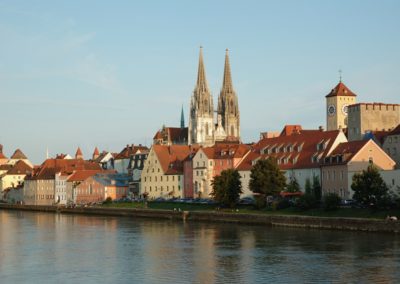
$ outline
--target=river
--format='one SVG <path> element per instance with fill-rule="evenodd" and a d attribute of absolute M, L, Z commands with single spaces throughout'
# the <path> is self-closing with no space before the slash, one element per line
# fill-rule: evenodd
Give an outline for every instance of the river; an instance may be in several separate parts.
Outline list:
<path fill-rule="evenodd" d="M 186 223 L 174 221 L 139 219 L 133 219 L 125 217 L 106 217 L 11 211 L 0 210 L 0 283 L 305 283 L 400 283 L 400 236 L 388 234 L 338 231 L 313 230 L 290 228 L 203 223 Z"/>

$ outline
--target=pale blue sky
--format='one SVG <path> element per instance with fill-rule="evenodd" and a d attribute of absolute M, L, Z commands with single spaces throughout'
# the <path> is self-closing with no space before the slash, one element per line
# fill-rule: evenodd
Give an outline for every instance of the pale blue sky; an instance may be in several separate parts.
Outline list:
<path fill-rule="evenodd" d="M 284 124 L 300 124 L 309 129 L 325 124 L 325 95 L 338 83 L 338 70 L 343 69 L 343 80 L 358 96 L 358 101 L 400 103 L 400 1 L 318 1 L 81 1 L 0 1 L 0 142 L 8 156 L 17 148 L 21 148 L 34 163 L 43 162 L 47 146 L 51 155 L 62 152 L 74 154 L 77 146 L 81 147 L 86 158 L 90 156 L 94 147 L 118 152 L 128 143 L 151 143 L 152 136 L 162 125 L 179 126 L 181 105 L 183 104 L 187 123 L 188 106 L 196 80 L 199 46 L 203 45 L 207 77 L 216 103 L 222 80 L 225 49 L 229 47 L 233 80 L 240 102 L 242 138 L 244 142 L 257 141 L 260 131 L 281 130 Z"/>

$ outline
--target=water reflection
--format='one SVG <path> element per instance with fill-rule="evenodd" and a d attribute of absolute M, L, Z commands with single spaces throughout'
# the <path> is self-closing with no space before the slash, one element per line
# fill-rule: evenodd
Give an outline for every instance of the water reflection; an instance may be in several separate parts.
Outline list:
<path fill-rule="evenodd" d="M 0 275 L 1 283 L 36 283 L 40 282 L 61 283 L 130 283 L 134 282 L 147 283 L 261 283 L 272 282 L 287 283 L 310 282 L 383 282 L 398 282 L 400 278 L 397 268 L 400 258 L 399 237 L 394 235 L 353 232 L 344 232 L 263 227 L 259 226 L 243 226 L 227 224 L 186 223 L 137 219 L 4 211 L 0 211 Z"/>

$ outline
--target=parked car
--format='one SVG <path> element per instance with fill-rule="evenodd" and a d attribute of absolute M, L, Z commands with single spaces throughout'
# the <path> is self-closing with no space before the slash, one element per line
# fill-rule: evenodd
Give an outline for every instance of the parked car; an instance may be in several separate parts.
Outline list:
<path fill-rule="evenodd" d="M 255 200 L 253 198 L 249 197 L 243 197 L 245 198 L 241 198 L 239 201 L 239 204 L 242 205 L 253 205 L 255 204 Z"/>

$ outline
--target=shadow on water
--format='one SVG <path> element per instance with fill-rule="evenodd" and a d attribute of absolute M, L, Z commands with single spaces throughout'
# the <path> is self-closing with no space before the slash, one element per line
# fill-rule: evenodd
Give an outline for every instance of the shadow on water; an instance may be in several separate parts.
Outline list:
<path fill-rule="evenodd" d="M 375 233 L 315 230 L 277 227 L 249 226 L 230 224 L 186 223 L 167 221 L 106 217 L 6 211 L 0 211 L 0 275 L 1 283 L 37 283 L 45 280 L 51 283 L 74 283 L 78 282 L 93 283 L 225 283 L 263 283 L 270 282 L 287 283 L 310 282 L 399 282 L 400 276 L 397 267 L 400 262 L 400 236 Z"/>

